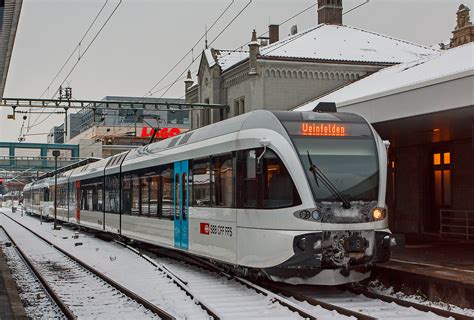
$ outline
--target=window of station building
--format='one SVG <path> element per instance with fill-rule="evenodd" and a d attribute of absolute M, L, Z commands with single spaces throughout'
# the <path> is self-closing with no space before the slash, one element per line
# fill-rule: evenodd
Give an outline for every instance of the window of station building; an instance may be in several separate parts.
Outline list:
<path fill-rule="evenodd" d="M 210 161 L 208 157 L 204 159 L 194 160 L 192 163 L 193 185 L 192 189 L 193 197 L 193 206 L 200 206 L 209 207 L 211 204 L 211 191 L 210 184 L 211 180 L 210 167 Z"/>
<path fill-rule="evenodd" d="M 232 154 L 226 154 L 212 157 L 212 173 L 211 177 L 212 191 L 212 200 L 211 202 L 213 206 L 228 207 L 232 207 L 233 203 L 233 158 Z"/>
<path fill-rule="evenodd" d="M 434 200 L 436 207 L 451 207 L 452 196 L 451 189 L 452 189 L 451 172 L 451 156 L 450 152 L 445 152 L 441 153 L 433 153 L 433 171 L 434 193 Z"/>

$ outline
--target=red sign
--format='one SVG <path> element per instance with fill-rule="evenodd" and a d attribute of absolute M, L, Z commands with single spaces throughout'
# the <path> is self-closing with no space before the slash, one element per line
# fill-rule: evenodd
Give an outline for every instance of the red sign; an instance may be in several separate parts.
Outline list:
<path fill-rule="evenodd" d="M 312 136 L 346 136 L 346 130 L 345 126 L 339 124 L 323 123 L 302 123 L 300 129 L 301 135 Z"/>
<path fill-rule="evenodd" d="M 156 133 L 155 138 L 159 138 L 164 139 L 172 137 L 180 134 L 182 129 L 178 128 L 162 128 Z M 156 129 L 146 127 L 142 127 L 141 137 L 151 137 Z"/>
<path fill-rule="evenodd" d="M 209 235 L 210 231 L 209 223 L 200 223 L 200 233 L 202 234 Z"/>

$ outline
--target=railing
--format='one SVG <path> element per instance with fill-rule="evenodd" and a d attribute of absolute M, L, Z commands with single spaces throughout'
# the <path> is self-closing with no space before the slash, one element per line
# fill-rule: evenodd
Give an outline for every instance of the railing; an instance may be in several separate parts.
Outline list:
<path fill-rule="evenodd" d="M 440 237 L 443 237 L 443 235 L 449 235 L 457 237 L 461 237 L 467 240 L 474 239 L 474 211 L 465 210 L 440 209 Z"/>
<path fill-rule="evenodd" d="M 54 157 L 45 157 L 37 156 L 39 157 L 25 156 L 17 156 L 13 157 L 9 156 L 0 156 L 0 167 L 5 168 L 31 167 L 38 168 L 54 168 Z M 67 157 L 58 157 L 57 162 L 58 168 L 74 163 L 78 161 L 82 160 L 82 158 Z"/>

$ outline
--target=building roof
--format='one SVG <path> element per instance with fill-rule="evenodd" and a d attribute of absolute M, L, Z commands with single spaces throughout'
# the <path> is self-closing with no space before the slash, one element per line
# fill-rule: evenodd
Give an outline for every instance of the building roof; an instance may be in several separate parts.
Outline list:
<path fill-rule="evenodd" d="M 335 102 L 338 108 L 355 103 L 414 89 L 458 78 L 474 75 L 474 41 L 468 44 L 441 52 L 429 57 L 424 57 L 418 60 L 397 65 L 379 71 L 365 78 L 296 108 L 295 111 L 307 111 L 312 110 L 317 106 L 319 102 Z"/>
<path fill-rule="evenodd" d="M 22 6 L 22 0 L 12 0 L 8 1 L 0 1 L 3 3 L 0 7 L 0 23 L 2 24 L 0 27 L 0 96 L 3 96 L 4 91 L 11 58 L 18 24 Z"/>
<path fill-rule="evenodd" d="M 264 47 L 260 47 L 260 56 L 264 58 L 297 59 L 318 60 L 340 62 L 353 62 L 383 64 L 396 64 L 416 60 L 420 58 L 430 56 L 439 52 L 438 50 L 380 34 L 349 26 L 321 24 Z M 248 51 L 215 50 L 214 57 L 209 49 L 206 56 L 210 65 L 217 62 L 224 71 L 248 58 Z"/>

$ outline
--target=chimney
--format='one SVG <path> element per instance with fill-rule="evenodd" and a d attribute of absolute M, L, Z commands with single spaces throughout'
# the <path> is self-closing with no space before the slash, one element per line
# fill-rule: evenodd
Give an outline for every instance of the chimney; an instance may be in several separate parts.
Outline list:
<path fill-rule="evenodd" d="M 342 0 L 318 0 L 318 23 L 321 24 L 342 25 L 342 11 L 343 9 L 342 4 Z"/>
<path fill-rule="evenodd" d="M 189 70 L 188 69 L 187 77 L 185 81 L 184 80 L 185 84 L 185 91 L 186 91 L 192 86 L 193 82 L 191 75 L 191 71 Z"/>
<path fill-rule="evenodd" d="M 249 58 L 250 66 L 249 75 L 257 75 L 257 57 L 260 53 L 259 49 L 260 45 L 257 40 L 256 31 L 254 30 L 253 29 L 251 41 L 248 45 L 249 47 Z"/>
<path fill-rule="evenodd" d="M 274 43 L 279 41 L 279 25 L 271 24 L 273 25 L 269 25 L 269 32 L 270 44 Z"/>

